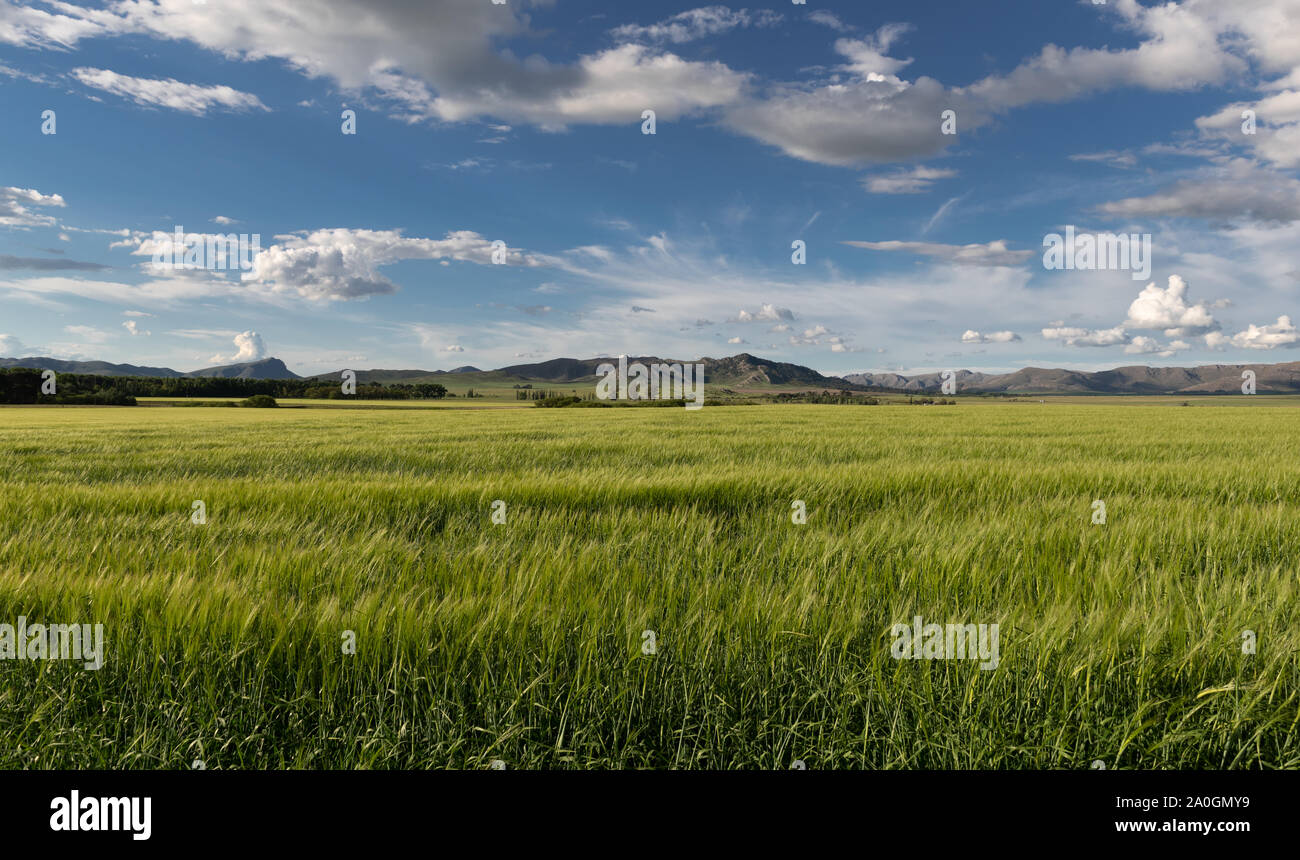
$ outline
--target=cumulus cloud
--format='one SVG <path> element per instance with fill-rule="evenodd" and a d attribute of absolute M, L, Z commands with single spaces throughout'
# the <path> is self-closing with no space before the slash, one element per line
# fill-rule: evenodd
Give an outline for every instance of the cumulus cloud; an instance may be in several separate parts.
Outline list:
<path fill-rule="evenodd" d="M 955 245 L 891 240 L 878 242 L 856 241 L 844 241 L 845 245 L 877 251 L 900 251 L 938 259 L 957 265 L 974 266 L 1012 267 L 1021 265 L 1034 255 L 1032 251 L 1017 251 L 1008 249 L 1006 240 L 998 240 L 983 244 Z"/>
<path fill-rule="evenodd" d="M 1139 329 L 1162 329 L 1167 337 L 1197 336 L 1218 329 L 1219 325 L 1204 303 L 1189 305 L 1187 301 L 1188 286 L 1179 275 L 1170 275 L 1166 289 L 1162 289 L 1155 283 L 1148 284 L 1130 306 L 1124 326 Z"/>
<path fill-rule="evenodd" d="M 122 326 L 128 331 L 131 336 L 147 336 L 152 335 L 150 331 L 140 329 L 137 323 L 133 318 L 122 323 Z"/>
<path fill-rule="evenodd" d="M 1279 317 L 1275 324 L 1258 325 L 1252 324 L 1246 329 L 1229 337 L 1218 332 L 1207 334 L 1205 338 L 1206 345 L 1212 349 L 1222 349 L 1229 345 L 1243 349 L 1271 350 L 1280 347 L 1293 347 L 1300 343 L 1300 335 L 1289 316 L 1285 315 Z"/>
<path fill-rule="evenodd" d="M 910 83 L 897 76 L 912 60 L 888 57 L 888 51 L 906 29 L 889 25 L 866 39 L 837 39 L 834 48 L 846 62 L 825 79 L 806 84 L 776 84 L 729 107 L 724 114 L 725 123 L 734 130 L 775 147 L 787 155 L 807 161 L 835 166 L 850 166 L 903 160 L 936 154 L 956 141 L 956 135 L 943 135 L 940 118 L 944 110 L 955 109 L 964 129 L 973 129 L 988 122 L 988 115 L 932 78 L 921 77 Z"/>
<path fill-rule="evenodd" d="M 690 61 L 659 47 L 777 21 L 778 14 L 713 5 L 681 12 L 661 22 L 615 28 L 615 47 L 557 62 L 531 52 L 523 57 L 506 45 L 533 37 L 527 4 L 425 0 L 277 0 L 274 15 L 266 14 L 264 0 L 224 0 L 220 3 L 120 2 L 92 8 L 54 1 L 46 9 L 0 0 L 0 41 L 31 48 L 74 49 L 82 40 L 129 34 L 189 42 L 227 58 L 249 61 L 277 60 L 307 76 L 332 80 L 343 92 L 365 92 L 387 100 L 398 117 L 412 121 L 516 120 L 555 130 L 574 123 L 638 122 L 640 109 L 651 105 L 664 119 L 718 109 L 725 125 L 795 157 L 823 164 L 850 165 L 912 159 L 939 152 L 959 139 L 939 132 L 939 113 L 954 109 L 963 132 L 979 128 L 1006 111 L 1029 104 L 1058 103 L 1129 85 L 1157 91 L 1185 91 L 1225 81 L 1252 68 L 1279 76 L 1272 86 L 1300 86 L 1300 49 L 1294 36 L 1294 0 L 1251 0 L 1231 3 L 1197 0 L 1144 5 L 1136 0 L 1115 0 L 1095 10 L 1135 45 L 1123 49 L 1046 46 L 1008 73 L 995 73 L 966 86 L 948 87 L 929 77 L 901 78 L 913 61 L 893 54 L 907 27 L 890 24 L 863 38 L 840 37 L 833 45 L 842 62 L 809 81 L 759 83 L 719 62 Z M 815 9 L 807 19 L 839 31 L 851 29 L 831 13 Z M 151 98 L 133 84 L 131 97 Z"/>
<path fill-rule="evenodd" d="M 1003 331 L 984 334 L 974 330 L 966 330 L 961 337 L 962 343 L 973 344 L 1006 343 L 1021 342 L 1021 337 L 1013 331 Z"/>
<path fill-rule="evenodd" d="M 761 305 L 760 309 L 752 312 L 742 308 L 731 322 L 745 323 L 767 321 L 775 322 L 794 319 L 794 313 L 789 309 L 765 303 Z"/>
<path fill-rule="evenodd" d="M 633 42 L 560 64 L 531 53 L 523 59 L 500 45 L 503 41 L 532 37 L 525 5 L 451 0 L 278 0 L 274 14 L 267 14 L 264 0 L 224 0 L 220 3 L 160 2 L 122 2 L 95 9 L 58 2 L 52 14 L 0 0 L 0 41 L 29 47 L 71 48 L 88 38 L 134 34 L 192 43 L 230 59 L 253 61 L 274 59 L 310 77 L 331 79 L 343 92 L 372 94 L 390 103 L 399 119 L 461 121 L 488 116 L 558 129 L 575 122 L 613 123 L 637 121 L 644 106 L 653 105 L 660 117 L 671 118 L 735 100 L 747 76 L 716 62 L 695 62 Z M 149 99 L 142 86 L 113 82 L 114 91 L 129 86 L 129 96 Z M 237 94 L 222 93 L 217 101 L 233 99 L 243 107 L 258 107 Z"/>
<path fill-rule="evenodd" d="M 845 346 L 845 339 L 826 328 L 824 325 L 819 324 L 806 329 L 800 334 L 791 334 L 788 339 L 789 344 L 793 346 L 801 346 L 820 345 L 825 337 L 828 344 Z M 836 351 L 845 351 L 841 349 Z"/>
<path fill-rule="evenodd" d="M 898 75 L 912 61 L 890 57 L 889 51 L 906 29 L 890 25 L 865 40 L 840 39 L 834 47 L 847 61 L 822 80 L 808 85 L 778 84 L 726 111 L 725 120 L 732 128 L 807 161 L 840 166 L 907 159 L 936 154 L 956 142 L 957 136 L 941 134 L 939 118 L 944 110 L 954 110 L 961 132 L 983 127 L 1000 114 L 1026 105 L 1064 102 L 1124 86 L 1138 85 L 1156 91 L 1184 91 L 1221 81 L 1248 68 L 1246 61 L 1231 52 L 1240 42 L 1245 14 L 1226 18 L 1202 0 L 1144 6 L 1134 0 L 1117 0 L 1100 10 L 1138 39 L 1137 47 L 1122 49 L 1064 48 L 1050 44 L 1007 74 L 994 74 L 964 87 L 948 87 L 924 75 L 908 82 Z M 1256 29 L 1253 38 L 1265 37 Z"/>
<path fill-rule="evenodd" d="M 174 79 L 146 79 L 124 75 L 105 69 L 82 67 L 72 70 L 71 76 L 86 86 L 129 99 L 140 105 L 168 108 L 195 115 L 203 115 L 214 109 L 237 111 L 254 110 L 270 110 L 254 95 L 239 91 L 225 85 L 205 86 L 181 82 Z"/>
<path fill-rule="evenodd" d="M 579 59 L 573 86 L 516 95 L 514 99 L 503 98 L 501 93 L 482 89 L 408 100 L 409 105 L 419 116 L 448 121 L 461 121 L 490 116 L 531 123 L 547 130 L 562 130 L 573 124 L 640 123 L 643 110 L 651 106 L 659 120 L 674 120 L 703 110 L 730 104 L 737 99 L 749 75 L 735 72 L 722 63 L 689 61 L 636 44 L 626 44 Z"/>
<path fill-rule="evenodd" d="M 46 195 L 34 189 L 27 189 L 15 187 L 0 187 L 0 226 L 15 228 L 44 227 L 54 226 L 57 222 L 55 217 L 34 212 L 32 207 L 46 207 L 61 208 L 66 205 L 64 199 L 58 194 Z"/>
<path fill-rule="evenodd" d="M 1278 168 L 1290 169 L 1300 167 L 1300 90 L 1288 89 L 1257 100 L 1233 103 L 1210 115 L 1198 118 L 1194 124 L 1205 139 L 1247 147 L 1259 158 Z M 1253 115 L 1253 131 L 1249 134 L 1242 132 L 1247 120 L 1247 110 Z M 1295 83 L 1300 86 L 1300 72 Z"/>
<path fill-rule="evenodd" d="M 1187 345 L 1180 341 L 1172 343 L 1166 346 L 1162 344 L 1157 340 L 1151 337 L 1138 335 L 1131 338 L 1123 351 L 1127 354 L 1155 354 L 1161 357 L 1170 357 L 1178 352 L 1178 345 L 1185 349 Z"/>
<path fill-rule="evenodd" d="M 1105 347 L 1130 343 L 1130 337 L 1122 326 L 1103 330 L 1093 330 L 1076 327 L 1066 327 L 1044 328 L 1041 335 L 1047 340 L 1061 341 L 1070 346 L 1091 347 Z"/>
<path fill-rule="evenodd" d="M 1147 285 L 1130 305 L 1126 320 L 1115 327 L 1097 330 L 1066 326 L 1056 323 L 1042 330 L 1043 339 L 1062 342 L 1069 346 L 1086 347 L 1103 347 L 1123 345 L 1127 354 L 1154 354 L 1165 357 L 1190 348 L 1188 342 L 1177 339 L 1165 344 L 1148 335 L 1133 334 L 1128 330 L 1162 330 L 1166 337 L 1175 338 L 1205 335 L 1207 344 L 1216 341 L 1219 325 L 1204 302 L 1193 304 L 1188 303 L 1188 285 L 1179 275 L 1170 275 L 1166 287 L 1162 288 L 1153 282 Z"/>
<path fill-rule="evenodd" d="M 252 270 L 241 275 L 244 282 L 264 286 L 276 293 L 286 292 L 314 300 L 349 299 L 395 292 L 398 287 L 379 272 L 380 267 L 403 260 L 431 260 L 468 262 L 485 265 L 493 264 L 494 242 L 472 231 L 454 231 L 439 239 L 404 237 L 399 230 L 376 231 L 339 228 L 313 231 L 304 235 L 276 236 L 277 242 L 254 257 Z M 547 259 L 507 247 L 504 260 L 509 266 L 547 266 Z"/>
<path fill-rule="evenodd" d="M 1007 75 L 992 75 L 968 87 L 966 92 L 1002 109 L 1034 103 L 1058 103 L 1118 87 L 1135 85 L 1158 91 L 1184 91 L 1219 82 L 1248 68 L 1244 60 L 1230 53 L 1221 37 L 1228 35 L 1205 18 L 1205 2 L 1143 6 L 1134 0 L 1117 0 L 1111 5 L 1124 28 L 1131 31 L 1141 39 L 1136 48 L 1119 49 L 1064 48 L 1050 44 Z"/>
<path fill-rule="evenodd" d="M 209 360 L 210 364 L 216 365 L 245 363 L 259 361 L 267 357 L 267 349 L 261 336 L 253 331 L 246 331 L 234 336 L 233 341 L 237 351 L 231 356 L 214 355 Z"/>

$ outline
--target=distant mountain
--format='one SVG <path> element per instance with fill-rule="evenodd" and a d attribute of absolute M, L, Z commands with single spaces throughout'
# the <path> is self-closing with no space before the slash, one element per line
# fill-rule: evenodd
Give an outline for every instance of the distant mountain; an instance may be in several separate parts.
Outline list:
<path fill-rule="evenodd" d="M 1300 362 L 1275 364 L 1207 365 L 1188 368 L 1132 366 L 1094 372 L 1029 367 L 1002 375 L 962 370 L 956 372 L 957 393 L 1054 394 L 1240 394 L 1243 370 L 1255 371 L 1257 393 L 1300 394 Z M 705 367 L 706 384 L 720 389 L 756 393 L 771 390 L 843 389 L 927 393 L 941 393 L 942 374 L 857 373 L 830 377 L 804 366 L 769 360 L 746 353 L 728 357 L 698 359 Z M 586 359 L 561 358 L 486 371 L 467 365 L 450 370 L 356 370 L 358 384 L 381 384 L 434 382 L 472 387 L 489 383 L 519 386 L 595 385 L 599 364 L 618 364 L 616 356 Z M 20 359 L 0 358 L 0 368 L 21 367 L 106 376 L 183 377 L 211 377 L 253 379 L 300 379 L 278 358 L 206 368 L 186 373 L 167 368 L 33 357 Z M 628 364 L 676 363 L 683 360 L 641 356 L 628 358 Z M 338 381 L 342 370 L 308 377 L 313 380 Z"/>
<path fill-rule="evenodd" d="M 372 369 L 355 371 L 358 384 L 414 384 L 429 382 L 471 387 L 488 383 L 540 387 L 553 386 L 594 385 L 598 378 L 597 368 L 604 363 L 617 364 L 618 357 L 598 357 L 588 359 L 558 358 L 538 363 L 513 365 L 494 370 L 482 370 L 469 366 L 446 371 Z M 839 377 L 827 376 L 803 366 L 771 361 L 747 353 L 721 359 L 705 358 L 692 360 L 704 364 L 706 384 L 719 387 L 756 391 L 768 389 L 859 389 L 863 388 Z M 666 359 L 650 356 L 628 356 L 628 364 L 683 363 L 684 359 Z M 314 380 L 335 382 L 341 378 L 341 370 L 309 377 Z"/>
<path fill-rule="evenodd" d="M 805 366 L 762 359 L 747 353 L 742 353 L 735 356 L 720 359 L 704 358 L 706 381 L 712 384 L 751 389 L 772 386 L 806 386 L 841 389 L 856 387 L 859 383 L 846 382 L 842 377 L 826 376 Z"/>
<path fill-rule="evenodd" d="M 206 368 L 190 372 L 185 376 L 205 378 L 217 377 L 222 378 L 260 379 L 298 379 L 303 378 L 289 371 L 279 358 L 267 358 L 259 361 Z"/>
<path fill-rule="evenodd" d="M 88 374 L 104 376 L 129 376 L 177 378 L 187 375 L 169 368 L 145 367 L 123 364 L 115 364 L 99 361 L 72 361 L 41 357 L 18 358 L 0 358 L 0 368 L 30 368 L 44 370 L 52 370 L 57 373 Z"/>
<path fill-rule="evenodd" d="M 551 382 L 568 382 L 597 377 L 597 366 L 606 363 L 617 363 L 617 358 L 574 359 L 570 358 L 558 358 L 539 363 L 516 365 L 501 368 L 500 372 L 510 376 L 524 379 Z M 629 363 L 636 361 L 647 363 L 660 361 L 658 358 L 628 358 Z"/>
<path fill-rule="evenodd" d="M 115 364 L 99 361 L 71 361 L 40 357 L 19 358 L 0 358 L 0 368 L 28 368 L 53 370 L 58 373 L 83 374 L 116 377 L 130 376 L 163 378 L 214 377 L 256 379 L 296 379 L 301 378 L 289 370 L 279 358 L 270 358 L 255 362 L 213 367 L 187 373 L 179 372 L 170 368 L 145 367 L 126 364 Z"/>
<path fill-rule="evenodd" d="M 1300 361 L 1280 364 L 1206 365 L 1191 368 L 1131 366 L 1096 372 L 1087 372 L 1059 369 L 1026 368 L 1010 373 L 993 375 L 959 370 L 956 375 L 958 393 L 1089 394 L 1223 394 L 1240 393 L 1243 382 L 1242 371 L 1255 371 L 1257 393 L 1300 394 Z M 845 379 L 863 385 L 878 386 L 918 392 L 939 393 L 943 381 L 940 374 L 934 373 L 909 377 L 891 373 L 846 375 Z"/>
<path fill-rule="evenodd" d="M 839 377 L 827 376 L 804 366 L 767 360 L 745 353 L 718 359 L 706 357 L 696 360 L 704 365 L 706 383 L 713 385 L 751 389 L 768 387 L 799 386 L 834 388 L 855 388 L 859 386 Z M 604 363 L 617 364 L 617 357 L 602 357 L 590 359 L 559 358 L 536 364 L 508 366 L 497 372 L 522 379 L 560 383 L 597 379 L 597 368 Z M 681 363 L 683 359 L 666 359 L 648 356 L 628 356 L 627 364 Z"/>

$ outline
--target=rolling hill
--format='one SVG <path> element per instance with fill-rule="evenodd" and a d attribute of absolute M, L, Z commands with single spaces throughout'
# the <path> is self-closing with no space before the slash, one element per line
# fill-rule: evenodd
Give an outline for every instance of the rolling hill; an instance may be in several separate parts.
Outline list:
<path fill-rule="evenodd" d="M 1123 395 L 1233 394 L 1241 391 L 1243 370 L 1255 371 L 1258 394 L 1300 394 L 1300 362 L 1272 364 L 1203 365 L 1194 367 L 1167 367 L 1129 366 L 1094 372 L 1030 367 L 999 375 L 961 370 L 956 372 L 957 393 L 1016 394 Z M 743 353 L 731 357 L 698 359 L 705 367 L 705 382 L 719 393 L 746 394 L 816 390 L 843 390 L 940 394 L 942 374 L 853 373 L 841 377 L 826 375 L 802 365 L 774 361 Z M 563 358 L 484 371 L 468 365 L 451 370 L 389 369 L 356 370 L 359 384 L 410 384 L 436 382 L 447 386 L 507 389 L 520 387 L 573 389 L 596 384 L 600 364 L 618 362 L 615 357 L 583 359 Z M 278 358 L 180 372 L 170 368 L 34 357 L 30 358 L 0 358 L 0 368 L 23 367 L 54 370 L 59 373 L 176 378 L 301 379 Z M 647 364 L 682 361 L 648 356 L 629 357 L 627 362 Z M 305 377 L 312 380 L 338 381 L 342 370 Z"/>
<path fill-rule="evenodd" d="M 1300 393 L 1300 361 L 1276 364 L 1206 365 L 1188 368 L 1168 367 L 1127 366 L 1105 371 L 1087 372 L 1059 369 L 1027 368 L 1004 374 L 988 374 L 959 371 L 956 375 L 958 393 L 1153 395 L 1232 394 L 1241 392 L 1244 370 L 1255 371 L 1258 393 L 1287 394 Z M 931 373 L 909 377 L 890 373 L 881 374 L 859 373 L 844 377 L 859 384 L 887 387 L 912 392 L 938 393 L 943 382 L 940 374 Z"/>
<path fill-rule="evenodd" d="M 72 361 L 41 357 L 22 358 L 0 358 L 0 368 L 30 368 L 43 370 L 48 369 L 58 373 L 79 374 L 116 377 L 143 377 L 166 378 L 213 377 L 255 379 L 300 379 L 298 375 L 291 372 L 279 358 L 269 358 L 253 362 L 211 367 L 187 373 L 168 368 L 115 364 L 99 361 Z"/>
<path fill-rule="evenodd" d="M 358 383 L 405 383 L 438 382 L 445 385 L 500 386 L 530 385 L 534 387 L 554 386 L 558 388 L 594 385 L 599 377 L 596 369 L 603 363 L 617 364 L 617 357 L 600 357 L 588 359 L 558 358 L 538 363 L 514 365 L 490 371 L 461 368 L 451 371 L 383 370 L 356 371 Z M 704 364 L 706 384 L 726 390 L 747 392 L 840 389 L 865 390 L 871 386 L 856 384 L 841 377 L 827 376 L 804 366 L 772 361 L 744 353 L 734 356 L 716 359 L 706 357 L 697 361 Z M 628 363 L 650 364 L 683 361 L 650 356 L 628 357 Z M 342 370 L 310 377 L 314 379 L 335 381 L 341 378 Z"/>

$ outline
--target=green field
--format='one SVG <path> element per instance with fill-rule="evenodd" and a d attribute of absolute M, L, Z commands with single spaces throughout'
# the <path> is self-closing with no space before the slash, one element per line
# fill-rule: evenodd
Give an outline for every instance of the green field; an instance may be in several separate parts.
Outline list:
<path fill-rule="evenodd" d="M 15 768 L 315 768 L 583 768 L 877 768 L 1213 768 L 1300 768 L 1300 413 L 1288 408 L 1220 408 L 1198 401 L 1194 409 L 1142 404 L 965 402 L 953 407 L 768 406 L 702 409 L 400 409 L 0 408 L 0 622 L 104 623 L 107 657 L 98 672 L 71 661 L 0 661 L 0 767 Z M 936 623 L 999 624 L 1000 665 L 989 671 L 968 660 L 894 660 L 889 628 L 919 615 Z M 1106 502 L 1107 523 L 1091 524 L 1093 500 Z M 807 524 L 791 522 L 792 501 L 806 502 Z M 206 503 L 207 524 L 191 523 L 193 501 Z M 493 500 L 506 502 L 506 523 L 492 524 Z M 1243 654 L 1243 630 L 1256 634 L 1257 653 Z M 654 631 L 656 653 L 643 654 L 644 631 Z M 344 653 L 345 631 L 355 632 L 356 654 Z"/>

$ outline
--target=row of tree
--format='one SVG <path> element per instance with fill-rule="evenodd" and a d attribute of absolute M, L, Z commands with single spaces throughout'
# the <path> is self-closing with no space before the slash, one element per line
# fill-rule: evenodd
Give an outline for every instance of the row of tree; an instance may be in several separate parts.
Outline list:
<path fill-rule="evenodd" d="M 848 390 L 832 391 L 824 390 L 820 392 L 795 392 L 779 393 L 774 397 L 777 403 L 802 403 L 848 405 L 879 405 L 879 400 L 874 397 L 857 395 Z"/>
<path fill-rule="evenodd" d="M 377 383 L 356 385 L 355 394 L 343 394 L 341 383 L 328 383 L 317 380 L 266 380 L 208 377 L 201 378 L 113 377 L 84 374 L 59 374 L 55 377 L 54 394 L 42 394 L 42 371 L 23 368 L 0 369 L 0 403 L 110 403 L 124 405 L 138 397 L 222 397 L 243 398 L 264 395 L 280 399 L 371 399 L 386 400 L 439 399 L 449 396 L 446 387 L 436 383 L 395 383 L 387 385 Z"/>

